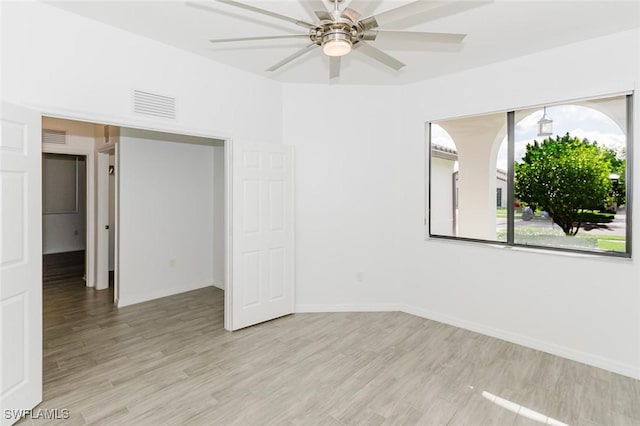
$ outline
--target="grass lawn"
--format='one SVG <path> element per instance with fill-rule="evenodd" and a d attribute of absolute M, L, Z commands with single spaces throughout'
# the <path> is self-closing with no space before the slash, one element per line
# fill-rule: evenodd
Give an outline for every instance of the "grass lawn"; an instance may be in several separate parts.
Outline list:
<path fill-rule="evenodd" d="M 620 241 L 602 240 L 602 239 L 598 241 L 598 247 L 603 250 L 610 251 L 621 252 L 625 252 L 626 247 L 626 243 L 624 241 Z"/>
<path fill-rule="evenodd" d="M 581 249 L 592 250 L 601 250 L 619 252 L 624 252 L 626 248 L 626 236 L 612 235 L 589 234 L 583 231 L 572 237 L 567 237 L 562 231 L 555 229 L 545 229 L 529 227 L 517 227 L 515 230 L 515 240 L 517 244 L 546 246 Z M 497 235 L 497 241 L 505 241 L 506 237 L 506 230 L 498 230 Z"/>
<path fill-rule="evenodd" d="M 597 239 L 598 247 L 600 249 L 610 251 L 624 252 L 626 248 L 626 238 L 621 236 L 602 236 Z"/>

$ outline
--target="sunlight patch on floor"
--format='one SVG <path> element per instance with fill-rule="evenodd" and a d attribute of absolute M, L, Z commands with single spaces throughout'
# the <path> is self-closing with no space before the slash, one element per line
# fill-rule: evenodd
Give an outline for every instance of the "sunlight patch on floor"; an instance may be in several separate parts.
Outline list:
<path fill-rule="evenodd" d="M 482 394 L 483 397 L 499 406 L 519 415 L 538 422 L 544 424 L 556 426 L 569 426 L 569 425 L 558 420 L 550 417 L 508 400 L 497 396 L 487 391 L 483 391 Z"/>

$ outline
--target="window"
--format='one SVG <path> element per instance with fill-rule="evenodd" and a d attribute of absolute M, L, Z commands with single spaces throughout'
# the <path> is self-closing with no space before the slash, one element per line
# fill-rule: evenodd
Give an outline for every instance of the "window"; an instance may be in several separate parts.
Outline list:
<path fill-rule="evenodd" d="M 80 157 L 72 155 L 50 154 L 43 154 L 43 163 L 42 167 L 43 179 L 43 214 L 55 214 L 78 213 L 79 209 L 79 165 Z"/>
<path fill-rule="evenodd" d="M 511 245 L 606 254 L 631 257 L 631 202 L 627 187 L 631 177 L 630 155 L 632 135 L 632 94 L 568 102 L 498 113 L 431 122 L 428 127 L 429 153 L 429 236 L 491 242 Z"/>

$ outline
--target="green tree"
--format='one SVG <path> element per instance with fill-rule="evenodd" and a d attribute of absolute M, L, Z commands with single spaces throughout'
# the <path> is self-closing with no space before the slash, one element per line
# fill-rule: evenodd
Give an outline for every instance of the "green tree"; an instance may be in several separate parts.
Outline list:
<path fill-rule="evenodd" d="M 556 224 L 569 236 L 575 235 L 581 227 L 579 210 L 604 207 L 612 192 L 612 184 L 609 175 L 612 171 L 612 164 L 607 155 L 607 150 L 585 139 L 581 140 L 568 134 L 561 137 L 547 138 L 540 143 L 534 140 L 533 144 L 527 145 L 525 155 L 521 162 L 515 164 L 515 195 L 519 200 L 544 208 Z"/>
<path fill-rule="evenodd" d="M 626 184 L 625 180 L 626 168 L 626 150 L 623 149 L 619 154 L 615 149 L 605 148 L 605 157 L 610 164 L 611 173 L 617 175 L 617 179 L 612 179 L 612 188 L 609 197 L 608 204 L 616 203 L 618 206 L 626 204 Z"/>

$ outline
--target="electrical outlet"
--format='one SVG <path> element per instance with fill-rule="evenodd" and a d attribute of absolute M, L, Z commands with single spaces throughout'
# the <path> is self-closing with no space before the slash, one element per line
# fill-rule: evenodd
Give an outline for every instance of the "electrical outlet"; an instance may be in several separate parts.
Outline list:
<path fill-rule="evenodd" d="M 362 283 L 364 280 L 363 272 L 357 272 L 356 274 L 356 278 L 357 282 Z"/>
<path fill-rule="evenodd" d="M 171 259 L 169 262 L 169 266 L 173 268 L 174 266 L 175 268 L 175 263 L 176 263 L 175 259 Z"/>
<path fill-rule="evenodd" d="M 74 235 L 77 235 L 75 236 L 79 235 L 79 231 L 77 229 L 75 230 L 74 231 Z"/>

